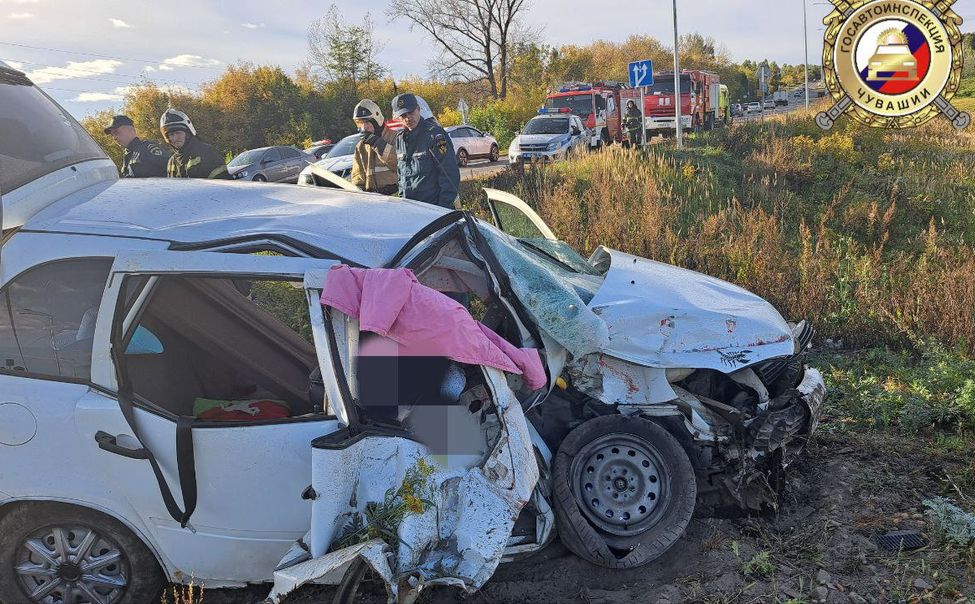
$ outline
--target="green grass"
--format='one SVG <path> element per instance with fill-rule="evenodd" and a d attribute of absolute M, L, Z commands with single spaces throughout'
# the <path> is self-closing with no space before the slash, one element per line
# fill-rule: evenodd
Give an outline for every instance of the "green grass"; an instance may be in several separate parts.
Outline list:
<path fill-rule="evenodd" d="M 911 435 L 921 434 L 940 435 L 940 441 L 945 448 L 969 446 L 975 430 L 975 360 L 958 351 L 951 351 L 934 342 L 918 343 L 918 353 L 877 348 L 842 354 L 820 353 L 809 361 L 822 369 L 830 392 L 827 408 L 828 425 L 836 429 L 857 431 L 874 429 Z"/>

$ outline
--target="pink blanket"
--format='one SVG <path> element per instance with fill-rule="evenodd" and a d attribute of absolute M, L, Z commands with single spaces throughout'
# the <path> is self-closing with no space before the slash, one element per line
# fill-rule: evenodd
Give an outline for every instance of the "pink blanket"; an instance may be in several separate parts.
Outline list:
<path fill-rule="evenodd" d="M 360 329 L 379 334 L 397 342 L 400 356 L 443 356 L 462 363 L 488 366 L 523 376 L 527 386 L 534 390 L 546 385 L 546 375 L 538 351 L 532 348 L 517 348 L 473 318 L 464 306 L 436 290 L 421 284 L 410 269 L 362 269 L 337 264 L 327 274 L 320 302 L 359 320 Z"/>

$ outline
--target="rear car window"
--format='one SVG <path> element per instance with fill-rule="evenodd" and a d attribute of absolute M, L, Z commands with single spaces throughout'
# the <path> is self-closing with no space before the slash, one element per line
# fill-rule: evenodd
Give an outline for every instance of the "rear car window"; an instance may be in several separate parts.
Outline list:
<path fill-rule="evenodd" d="M 90 379 L 90 368 L 95 322 L 112 261 L 103 257 L 65 260 L 42 265 L 26 272 L 14 279 L 2 292 L 3 303 L 0 307 L 0 371 L 85 379 Z"/>
<path fill-rule="evenodd" d="M 104 152 L 80 125 L 45 94 L 30 82 L 21 72 L 0 65 L 0 156 L 0 192 L 7 193 L 52 172 L 83 161 L 108 158 Z"/>

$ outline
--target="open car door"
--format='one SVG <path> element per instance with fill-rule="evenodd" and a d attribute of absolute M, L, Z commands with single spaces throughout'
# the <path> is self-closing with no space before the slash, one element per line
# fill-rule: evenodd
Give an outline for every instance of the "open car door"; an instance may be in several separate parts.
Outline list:
<path fill-rule="evenodd" d="M 96 322 L 92 380 L 102 388 L 77 406 L 75 419 L 91 470 L 114 484 L 115 498 L 134 512 L 167 564 L 170 577 L 207 577 L 211 587 L 266 581 L 290 545 L 308 530 L 312 508 L 302 496 L 311 472 L 311 440 L 342 428 L 339 418 L 330 413 L 325 393 L 333 382 L 330 364 L 319 368 L 316 338 L 322 334 L 307 327 L 321 313 L 316 293 L 303 289 L 309 269 L 321 275 L 336 261 L 247 254 L 162 251 L 122 254 L 114 262 Z"/>
<path fill-rule="evenodd" d="M 493 220 L 496 226 L 505 233 L 518 238 L 541 238 L 552 240 L 558 239 L 547 225 L 527 203 L 510 193 L 490 188 L 484 188 Z"/>

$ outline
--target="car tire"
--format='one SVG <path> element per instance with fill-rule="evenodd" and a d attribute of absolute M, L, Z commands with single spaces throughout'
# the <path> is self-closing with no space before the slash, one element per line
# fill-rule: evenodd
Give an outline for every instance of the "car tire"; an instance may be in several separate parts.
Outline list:
<path fill-rule="evenodd" d="M 44 597 L 61 595 L 61 601 L 76 601 L 69 590 L 81 598 L 85 594 L 77 588 L 80 583 L 119 604 L 139 604 L 158 601 L 165 578 L 156 559 L 143 542 L 118 520 L 93 510 L 67 504 L 34 502 L 28 505 L 18 505 L 0 519 L 0 533 L 3 537 L 0 553 L 0 601 L 11 604 L 41 602 L 41 598 L 33 599 L 28 589 L 34 585 L 34 592 L 53 581 L 59 582 Z M 52 577 L 18 571 L 33 564 L 34 570 L 56 569 L 58 574 Z M 121 589 L 106 587 L 93 578 L 122 581 Z M 67 548 L 67 563 L 63 565 L 57 544 L 60 536 Z M 90 570 L 97 570 L 97 575 L 82 573 L 80 565 L 97 564 Z M 46 549 L 46 556 L 27 547 L 27 543 Z M 113 561 L 98 564 L 100 559 L 108 560 L 110 556 Z M 80 551 L 87 543 L 88 553 Z"/>
<path fill-rule="evenodd" d="M 255 182 L 267 182 L 267 178 L 260 174 L 258 174 L 254 176 L 252 180 Z"/>
<path fill-rule="evenodd" d="M 553 471 L 554 503 L 559 534 L 566 547 L 576 555 L 596 565 L 608 568 L 634 568 L 648 564 L 666 552 L 683 534 L 694 513 L 697 491 L 695 474 L 689 458 L 677 440 L 657 423 L 633 416 L 609 415 L 589 420 L 571 431 L 561 445 L 555 459 Z"/>
<path fill-rule="evenodd" d="M 497 162 L 499 157 L 499 150 L 498 145 L 492 144 L 489 155 L 489 162 L 492 163 Z"/>
<path fill-rule="evenodd" d="M 463 167 L 467 166 L 468 162 L 468 152 L 464 149 L 460 149 L 457 153 L 457 161 L 459 166 Z"/>

